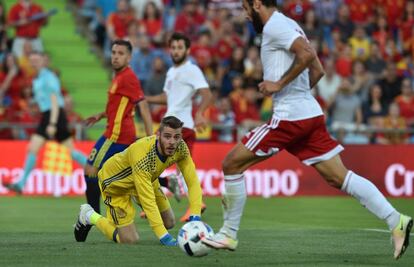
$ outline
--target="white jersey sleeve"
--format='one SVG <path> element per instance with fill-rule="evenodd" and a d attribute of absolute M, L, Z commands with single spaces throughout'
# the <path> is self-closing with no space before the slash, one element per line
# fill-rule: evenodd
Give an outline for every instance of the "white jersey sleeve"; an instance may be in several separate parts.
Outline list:
<path fill-rule="evenodd" d="M 304 37 L 305 35 L 299 31 L 301 31 L 301 30 L 295 27 L 292 24 L 285 20 L 279 20 L 277 27 L 272 27 L 271 30 L 267 31 L 267 33 L 273 42 L 276 48 L 288 50 L 290 50 L 291 47 L 294 41 L 299 37 Z"/>
<path fill-rule="evenodd" d="M 209 86 L 202 72 L 198 66 L 194 65 L 192 65 L 192 67 L 190 70 L 189 77 L 191 77 L 191 79 L 189 81 L 194 89 L 194 90 L 198 90 L 204 88 L 209 88 Z"/>

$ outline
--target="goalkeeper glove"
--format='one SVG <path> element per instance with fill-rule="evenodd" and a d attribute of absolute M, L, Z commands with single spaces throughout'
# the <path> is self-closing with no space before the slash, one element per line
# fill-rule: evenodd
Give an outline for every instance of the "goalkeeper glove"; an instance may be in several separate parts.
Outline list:
<path fill-rule="evenodd" d="M 201 217 L 198 215 L 190 215 L 189 220 L 190 221 L 201 221 Z"/>
<path fill-rule="evenodd" d="M 167 233 L 165 235 L 160 238 L 161 245 L 162 244 L 166 246 L 177 246 L 177 241 L 171 234 Z"/>

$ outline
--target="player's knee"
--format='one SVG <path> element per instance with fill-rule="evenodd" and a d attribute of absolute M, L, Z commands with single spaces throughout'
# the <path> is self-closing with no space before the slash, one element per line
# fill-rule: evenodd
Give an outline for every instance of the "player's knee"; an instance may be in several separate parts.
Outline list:
<path fill-rule="evenodd" d="M 139 241 L 139 237 L 138 234 L 133 234 L 129 235 L 126 235 L 120 236 L 120 243 L 125 244 L 134 244 L 138 242 Z"/>
<path fill-rule="evenodd" d="M 223 172 L 225 175 L 230 174 L 238 173 L 237 170 L 236 166 L 234 162 L 231 157 L 226 156 L 224 160 L 222 162 L 222 168 Z"/>

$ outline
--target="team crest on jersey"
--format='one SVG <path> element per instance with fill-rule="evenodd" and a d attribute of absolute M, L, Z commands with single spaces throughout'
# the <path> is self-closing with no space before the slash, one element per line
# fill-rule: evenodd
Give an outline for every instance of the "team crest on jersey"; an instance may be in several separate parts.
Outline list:
<path fill-rule="evenodd" d="M 123 218 L 126 217 L 126 214 L 124 210 L 119 208 L 117 210 L 116 208 L 116 213 L 119 218 Z"/>

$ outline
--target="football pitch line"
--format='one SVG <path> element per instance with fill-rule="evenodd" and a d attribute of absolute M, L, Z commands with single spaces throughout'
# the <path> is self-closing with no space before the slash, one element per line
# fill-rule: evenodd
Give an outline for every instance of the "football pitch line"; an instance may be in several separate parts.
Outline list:
<path fill-rule="evenodd" d="M 391 231 L 382 229 L 368 228 L 365 228 L 361 229 L 357 229 L 363 231 L 378 232 L 386 233 L 390 234 L 390 232 Z M 414 233 L 410 233 L 410 236 L 414 236 Z"/>

